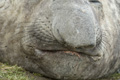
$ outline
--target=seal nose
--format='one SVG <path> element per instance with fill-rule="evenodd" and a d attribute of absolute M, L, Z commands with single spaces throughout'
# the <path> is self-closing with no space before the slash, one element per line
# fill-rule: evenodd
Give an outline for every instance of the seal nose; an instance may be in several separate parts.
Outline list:
<path fill-rule="evenodd" d="M 85 10 L 82 10 L 85 8 L 76 8 L 76 5 L 75 7 L 74 5 L 75 8 L 70 9 L 72 8 L 66 10 L 66 12 L 63 8 L 63 11 L 61 10 L 55 13 L 52 26 L 52 30 L 53 34 L 58 41 L 64 45 L 68 45 L 66 46 L 68 47 L 81 49 L 86 48 L 84 49 L 93 48 L 95 47 L 97 42 L 96 41 L 96 30 L 95 32 L 97 25 L 96 20 L 91 8 L 89 8 Z"/>
<path fill-rule="evenodd" d="M 87 17 L 85 16 L 75 17 L 75 16 L 70 18 L 68 17 L 69 18 L 64 20 L 66 21 L 61 20 L 61 18 L 56 18 L 59 19 L 54 21 L 60 21 L 58 22 L 57 22 L 53 25 L 55 26 L 53 32 L 53 33 L 56 38 L 60 43 L 65 43 L 63 44 L 68 46 L 66 47 L 70 47 L 79 49 L 83 49 L 94 48 L 96 45 L 96 39 L 95 28 L 96 26 L 94 24 L 92 19 L 88 16 Z M 85 14 L 80 14 L 83 15 Z"/>

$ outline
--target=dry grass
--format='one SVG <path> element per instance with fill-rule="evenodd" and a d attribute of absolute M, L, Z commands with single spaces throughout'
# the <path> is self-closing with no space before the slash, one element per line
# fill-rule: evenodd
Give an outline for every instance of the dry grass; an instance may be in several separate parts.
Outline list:
<path fill-rule="evenodd" d="M 0 63 L 0 80 L 34 80 L 34 78 L 33 77 L 29 77 L 26 73 L 26 71 L 20 67 L 16 66 L 17 65 L 13 66 L 8 66 L 10 65 Z"/>

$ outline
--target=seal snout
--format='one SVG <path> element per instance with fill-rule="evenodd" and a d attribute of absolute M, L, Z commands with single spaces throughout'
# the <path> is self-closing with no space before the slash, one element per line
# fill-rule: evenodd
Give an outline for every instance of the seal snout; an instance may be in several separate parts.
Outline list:
<path fill-rule="evenodd" d="M 52 31 L 54 36 L 57 40 L 60 43 L 65 47 L 72 51 L 81 52 L 81 51 L 83 52 L 87 50 L 91 50 L 95 48 L 98 42 L 96 41 L 100 41 L 97 39 L 100 39 L 97 34 L 97 31 L 96 31 L 99 26 L 97 22 L 96 21 L 95 15 L 93 13 L 91 8 L 88 8 L 88 11 L 83 12 L 83 10 L 79 9 L 72 8 L 74 9 L 70 10 L 66 10 L 66 11 L 64 10 L 58 13 L 59 12 L 55 13 L 55 15 L 53 20 Z"/>

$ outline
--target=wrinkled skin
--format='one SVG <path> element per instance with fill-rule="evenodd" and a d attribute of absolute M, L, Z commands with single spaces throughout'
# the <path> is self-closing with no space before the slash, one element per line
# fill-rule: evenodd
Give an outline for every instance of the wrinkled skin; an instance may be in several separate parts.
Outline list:
<path fill-rule="evenodd" d="M 81 79 L 95 79 L 107 76 L 115 72 L 119 68 L 120 64 L 119 59 L 120 61 L 120 18 L 119 20 L 120 13 L 119 9 L 120 9 L 120 0 L 98 0 L 100 1 L 94 0 L 0 0 L 0 62 L 6 62 L 12 64 L 16 64 L 28 70 L 33 72 L 37 72 L 43 75 L 51 78 L 64 80 L 65 79 L 69 79 L 67 80 L 74 79 L 72 80 Z"/>

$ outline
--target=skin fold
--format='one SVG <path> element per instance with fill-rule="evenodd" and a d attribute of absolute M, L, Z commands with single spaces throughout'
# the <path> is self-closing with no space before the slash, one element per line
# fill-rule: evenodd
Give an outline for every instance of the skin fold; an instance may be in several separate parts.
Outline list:
<path fill-rule="evenodd" d="M 66 80 L 94 79 L 99 79 L 97 78 L 105 77 L 115 72 L 120 66 L 120 26 L 120 18 L 119 20 L 120 12 L 120 0 L 0 0 L 0 62 L 6 62 L 12 64 L 16 64 L 32 72 L 36 72 L 48 77 L 55 79 Z"/>

